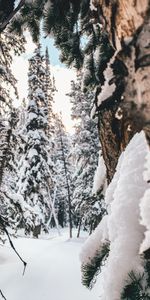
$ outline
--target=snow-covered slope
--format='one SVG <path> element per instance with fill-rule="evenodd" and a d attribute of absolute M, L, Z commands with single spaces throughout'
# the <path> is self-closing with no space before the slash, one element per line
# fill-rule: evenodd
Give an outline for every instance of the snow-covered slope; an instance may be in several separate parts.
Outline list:
<path fill-rule="evenodd" d="M 0 246 L 0 288 L 8 300 L 71 300 L 94 300 L 98 299 L 98 293 L 88 290 L 82 286 L 81 281 L 80 269 L 79 254 L 84 238 L 77 239 L 73 237 L 72 241 L 68 239 L 68 232 L 64 232 L 62 236 L 58 237 L 49 236 L 49 238 L 41 240 L 22 238 L 15 239 L 14 243 L 17 249 L 22 256 L 28 263 L 26 271 L 24 276 L 22 276 L 23 266 L 9 246 Z"/>

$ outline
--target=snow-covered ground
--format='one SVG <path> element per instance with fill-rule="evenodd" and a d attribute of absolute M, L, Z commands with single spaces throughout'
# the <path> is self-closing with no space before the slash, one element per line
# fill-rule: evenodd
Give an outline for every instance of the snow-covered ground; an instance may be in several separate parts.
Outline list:
<path fill-rule="evenodd" d="M 78 239 L 74 237 L 71 241 L 68 237 L 68 231 L 64 230 L 62 235 L 58 236 L 56 232 L 42 239 L 20 238 L 12 240 L 18 252 L 27 263 L 26 271 L 24 276 L 22 276 L 23 269 L 23 265 L 9 245 L 5 246 L 0 246 L 0 288 L 7 299 L 8 300 L 78 300 L 94 300 L 99 299 L 98 294 L 95 290 L 90 291 L 81 285 L 81 279 L 79 255 L 83 243 L 86 237 L 82 237 Z"/>

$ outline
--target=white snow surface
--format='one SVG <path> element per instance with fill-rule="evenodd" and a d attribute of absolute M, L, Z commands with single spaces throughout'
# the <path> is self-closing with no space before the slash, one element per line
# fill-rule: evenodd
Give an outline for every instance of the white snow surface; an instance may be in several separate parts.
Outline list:
<path fill-rule="evenodd" d="M 90 0 L 90 9 L 93 10 L 97 11 L 97 9 L 93 3 L 93 0 Z"/>
<path fill-rule="evenodd" d="M 93 185 L 92 194 L 96 194 L 96 193 L 101 190 L 100 189 L 105 187 L 106 185 L 106 168 L 103 157 L 101 153 L 101 150 L 99 154 L 99 159 L 97 168 L 94 176 L 94 180 Z"/>
<path fill-rule="evenodd" d="M 142 224 L 146 227 L 145 236 L 145 237 L 140 247 L 140 254 L 142 254 L 142 253 L 150 248 L 150 189 L 147 189 L 145 193 L 143 199 L 142 197 L 140 205 L 141 213 L 141 224 Z"/>
<path fill-rule="evenodd" d="M 98 95 L 98 99 L 97 106 L 99 107 L 103 101 L 104 101 L 110 97 L 114 92 L 116 88 L 115 82 L 114 84 L 113 82 L 110 86 L 109 82 L 113 77 L 114 76 L 112 67 L 111 66 L 115 59 L 116 55 L 114 53 L 114 55 L 110 60 L 106 69 L 104 72 L 105 83 L 104 84 L 102 87 L 101 93 Z"/>
<path fill-rule="evenodd" d="M 146 190 L 144 195 L 141 200 L 140 206 L 141 224 L 145 226 L 146 227 L 145 236 L 145 237 L 141 245 L 140 249 L 140 253 L 142 253 L 148 249 L 150 248 L 150 151 L 147 156 L 146 166 L 146 170 L 144 172 L 143 177 L 144 175 L 144 179 L 147 183 L 147 190 Z"/>
<path fill-rule="evenodd" d="M 121 165 L 119 169 L 120 174 L 118 180 L 113 196 L 113 200 L 110 205 L 110 212 L 107 224 L 110 243 L 110 253 L 106 264 L 103 270 L 101 282 L 103 290 L 102 294 L 102 299 L 109 300 L 115 300 L 120 299 L 120 294 L 125 284 L 129 272 L 133 270 L 139 273 L 143 271 L 139 255 L 139 246 L 143 240 L 144 230 L 144 226 L 141 225 L 139 221 L 140 217 L 140 210 L 139 208 L 140 200 L 146 188 L 146 184 L 143 178 L 144 167 L 146 160 L 146 156 L 148 152 L 148 147 L 144 132 L 135 135 L 125 150 Z"/>
<path fill-rule="evenodd" d="M 63 235 L 58 236 L 56 231 L 52 231 L 49 236 L 47 235 L 42 239 L 22 238 L 14 239 L 13 241 L 16 248 L 23 258 L 27 263 L 26 271 L 24 276 L 22 276 L 23 269 L 23 265 L 8 244 L 5 246 L 0 245 L 0 265 L 1 269 L 0 284 L 0 288 L 7 299 L 8 300 L 46 300 L 50 299 L 55 300 L 97 300 L 99 299 L 97 291 L 90 291 L 81 285 L 81 280 L 79 254 L 82 245 L 86 235 L 82 233 L 82 237 L 77 239 L 75 237 L 70 240 L 68 237 L 68 229 L 61 231 Z M 73 236 L 76 236 L 75 231 Z"/>
<path fill-rule="evenodd" d="M 139 251 L 140 245 L 143 241 L 145 228 L 140 222 L 140 202 L 145 192 L 147 185 L 143 177 L 143 173 L 145 169 L 146 157 L 149 150 L 144 132 L 140 132 L 133 137 L 126 149 L 122 154 L 119 160 L 114 178 L 108 187 L 106 192 L 105 199 L 108 209 L 108 215 L 103 218 L 103 219 L 94 232 L 88 239 L 83 247 L 80 257 L 82 264 L 85 264 L 91 260 L 98 249 L 99 251 L 106 240 L 110 241 L 110 250 L 106 265 L 101 269 L 103 270 L 98 278 L 97 285 L 99 285 L 99 295 L 102 300 L 120 300 L 120 294 L 128 277 L 128 273 L 133 270 L 139 273 L 143 271 L 143 268 L 140 260 Z M 150 210 L 148 210 L 144 225 L 146 225 L 146 219 L 149 225 L 150 215 Z M 144 210 L 146 211 L 147 203 Z"/>
<path fill-rule="evenodd" d="M 90 115 L 91 119 L 94 118 L 97 108 L 98 107 L 94 104 L 96 103 L 94 103 L 92 108 L 91 111 Z"/>
<path fill-rule="evenodd" d="M 93 258 L 97 251 L 98 250 L 100 250 L 103 245 L 107 240 L 108 242 L 108 235 L 107 224 L 107 220 L 108 216 L 104 216 L 102 220 L 95 230 L 86 241 L 84 244 L 80 253 L 80 257 L 81 263 L 85 264 L 89 263 L 92 258 Z"/>

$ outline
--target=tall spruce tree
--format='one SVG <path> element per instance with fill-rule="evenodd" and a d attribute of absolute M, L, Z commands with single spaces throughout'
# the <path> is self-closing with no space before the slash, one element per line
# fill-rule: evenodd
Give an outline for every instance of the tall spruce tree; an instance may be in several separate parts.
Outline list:
<path fill-rule="evenodd" d="M 51 211 L 47 224 L 47 226 L 52 226 L 52 227 L 56 226 L 59 233 L 59 223 L 57 217 L 55 202 L 56 198 L 57 180 L 56 159 L 55 160 L 56 155 L 55 153 L 57 148 L 55 138 L 55 126 L 56 128 L 55 120 L 55 114 L 53 110 L 54 99 L 54 95 L 56 91 L 55 82 L 55 80 L 51 73 L 50 62 L 49 54 L 48 52 L 48 48 L 46 47 L 45 57 L 44 61 L 45 67 L 44 65 L 45 71 L 44 83 L 45 99 L 47 120 L 47 123 L 46 134 L 49 142 L 47 150 L 48 150 L 48 155 L 51 159 L 53 162 L 55 166 L 55 168 L 53 168 L 53 187 L 50 192 L 50 188 L 49 190 L 49 194 L 51 201 Z"/>
<path fill-rule="evenodd" d="M 4 232 L 6 226 L 16 227 L 17 220 L 16 219 L 16 211 L 20 210 L 20 205 L 10 196 L 14 190 L 14 175 L 16 171 L 15 168 L 15 153 L 17 145 L 17 136 L 16 125 L 18 121 L 17 111 L 13 107 L 13 102 L 18 96 L 16 85 L 16 80 L 11 69 L 12 59 L 13 61 L 13 55 L 20 55 L 24 50 L 24 45 L 25 41 L 24 37 L 18 37 L 12 34 L 6 30 L 0 34 L 0 201 L 1 217 L 0 221 L 2 232 Z M 0 13 L 0 23 L 5 20 L 6 14 L 1 14 L 6 4 L 2 1 L 2 5 Z M 10 6 L 10 1 L 7 7 L 9 12 L 13 7 L 13 0 Z"/>
<path fill-rule="evenodd" d="M 11 111 L 12 105 L 13 100 L 18 96 L 16 85 L 16 80 L 11 69 L 12 59 L 13 61 L 13 55 L 19 55 L 25 51 L 24 47 L 25 41 L 24 37 L 18 37 L 6 31 L 0 35 L 0 116 L 3 116 L 6 120 L 6 117 L 9 118 L 9 112 Z M 11 94 L 10 92 L 11 89 Z"/>
<path fill-rule="evenodd" d="M 18 189 L 17 192 L 27 204 L 28 210 L 24 212 L 20 225 L 21 227 L 25 228 L 25 232 L 33 232 L 34 236 L 38 236 L 42 228 L 46 230 L 46 223 L 49 217 L 52 206 L 51 202 L 53 183 L 53 164 L 49 154 L 49 141 L 47 137 L 48 119 L 48 112 L 47 97 L 44 86 L 46 73 L 45 69 L 44 60 L 40 53 L 40 46 L 35 51 L 34 56 L 29 61 L 29 71 L 28 75 L 29 81 L 29 93 L 28 98 L 29 100 L 25 125 L 22 132 L 22 136 L 24 140 L 23 154 L 19 164 L 19 180 L 17 184 Z"/>
<path fill-rule="evenodd" d="M 75 123 L 75 133 L 73 137 L 73 148 L 72 155 L 74 160 L 75 168 L 75 172 L 73 176 L 74 189 L 73 194 L 73 203 L 75 210 L 78 215 L 78 219 L 79 231 L 81 226 L 81 225 L 91 233 L 100 220 L 104 212 L 102 205 L 103 194 L 101 193 L 102 189 L 100 190 L 99 195 L 92 195 L 93 182 L 94 176 L 98 161 L 98 154 L 100 147 L 97 135 L 97 126 L 96 121 L 93 121 L 90 117 L 90 112 L 91 106 L 93 99 L 93 93 L 87 91 L 85 95 L 81 90 L 81 75 L 79 75 L 77 82 L 72 82 L 72 90 L 70 94 L 70 100 L 72 104 L 72 117 Z"/>
<path fill-rule="evenodd" d="M 46 48 L 45 57 L 45 73 L 44 84 L 45 98 L 47 109 L 47 122 L 48 120 L 47 129 L 47 134 L 49 137 L 51 139 L 54 133 L 54 120 L 55 118 L 53 110 L 54 96 L 54 94 L 56 90 L 54 77 L 52 77 L 50 66 L 50 60 L 47 46 Z"/>
<path fill-rule="evenodd" d="M 5 119 L 1 121 L 0 128 L 0 205 L 1 217 L 5 225 L 14 229 L 18 228 L 17 227 L 21 212 L 22 212 L 21 206 L 18 200 L 13 197 L 15 190 L 15 183 L 17 168 L 18 151 L 19 145 L 17 125 L 18 121 L 18 112 L 14 108 L 9 115 L 9 120 Z M 2 231 L 4 234 L 3 230 Z"/>
<path fill-rule="evenodd" d="M 59 224 L 63 227 L 65 226 L 69 226 L 69 234 L 71 238 L 72 236 L 72 228 L 73 224 L 72 217 L 72 204 L 71 206 L 72 198 L 72 187 L 71 180 L 72 166 L 72 162 L 70 157 L 71 141 L 69 136 L 62 121 L 61 115 L 55 114 L 55 136 L 54 134 L 55 142 L 55 153 L 56 181 L 56 190 L 55 195 L 56 201 L 55 205 L 56 205 L 57 212 Z"/>

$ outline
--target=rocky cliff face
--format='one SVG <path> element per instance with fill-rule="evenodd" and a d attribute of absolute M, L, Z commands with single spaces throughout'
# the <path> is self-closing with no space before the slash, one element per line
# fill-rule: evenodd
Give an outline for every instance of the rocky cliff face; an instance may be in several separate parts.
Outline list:
<path fill-rule="evenodd" d="M 121 102 L 114 101 L 111 106 L 103 110 L 99 111 L 99 133 L 103 151 L 103 155 L 106 163 L 107 169 L 108 182 L 110 182 L 114 174 L 119 155 L 123 151 L 133 135 L 144 128 L 148 141 L 150 141 L 150 4 L 148 0 L 97 0 L 92 2 L 98 9 L 100 19 L 103 25 L 104 29 L 108 32 L 110 41 L 117 53 L 117 58 L 122 61 L 127 71 L 124 77 L 124 90 L 121 97 Z"/>

